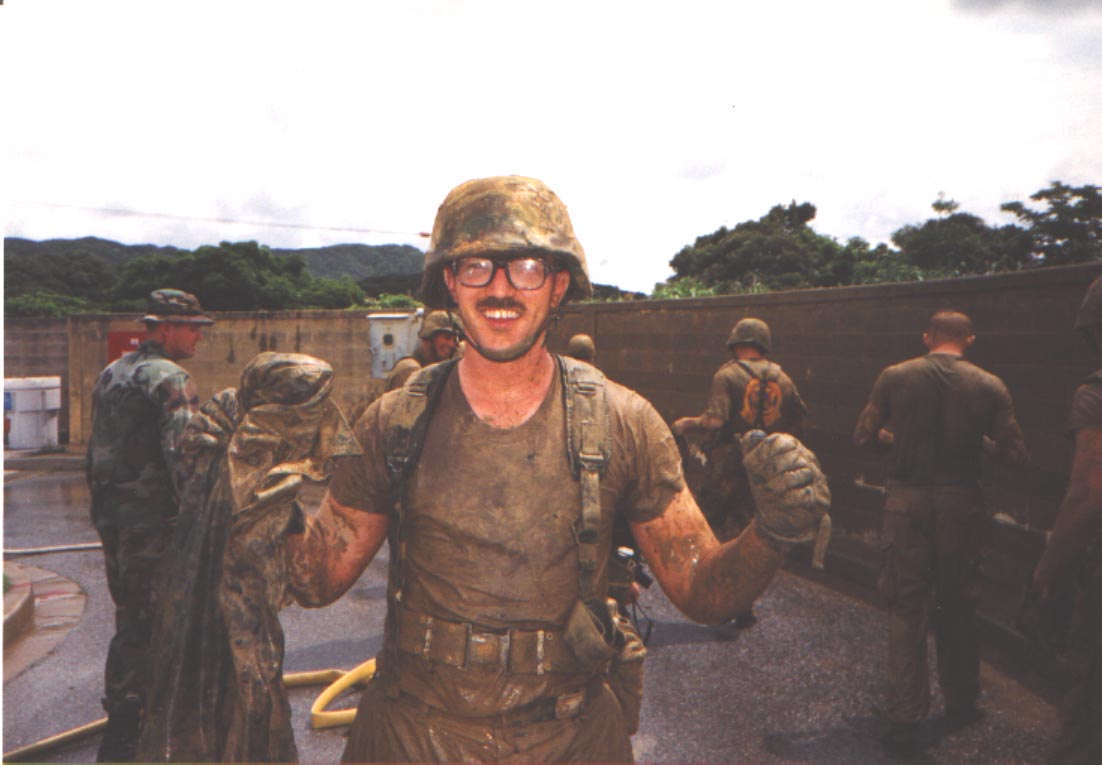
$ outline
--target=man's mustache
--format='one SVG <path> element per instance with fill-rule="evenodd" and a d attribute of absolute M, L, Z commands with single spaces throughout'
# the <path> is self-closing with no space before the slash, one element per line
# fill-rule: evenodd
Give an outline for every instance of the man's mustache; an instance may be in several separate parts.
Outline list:
<path fill-rule="evenodd" d="M 477 301 L 476 307 L 479 311 L 500 309 L 501 310 L 514 310 L 522 314 L 526 311 L 523 304 L 513 298 L 503 297 L 488 296 Z"/>

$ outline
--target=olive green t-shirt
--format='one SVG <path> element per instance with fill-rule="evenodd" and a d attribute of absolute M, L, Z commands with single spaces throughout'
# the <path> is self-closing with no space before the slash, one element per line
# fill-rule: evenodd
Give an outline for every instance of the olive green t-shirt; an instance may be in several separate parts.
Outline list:
<path fill-rule="evenodd" d="M 579 594 L 578 548 L 572 527 L 580 515 L 580 484 L 571 474 L 566 446 L 566 430 L 561 381 L 558 373 L 540 409 L 526 422 L 509 430 L 490 427 L 471 410 L 453 371 L 442 389 L 417 465 L 408 482 L 402 532 L 406 542 L 402 603 L 415 612 L 485 630 L 525 629 L 561 630 Z M 660 516 L 684 485 L 679 454 L 668 427 L 650 404 L 637 393 L 607 381 L 611 454 L 599 484 L 602 510 L 598 583 L 603 589 L 614 518 L 619 513 L 632 522 L 645 522 Z M 412 688 L 427 703 L 470 716 L 498 713 L 556 692 L 578 679 L 548 675 L 504 675 L 487 678 L 467 670 L 441 666 L 429 667 L 419 657 L 402 654 L 403 691 Z M 340 504 L 376 513 L 390 513 L 389 486 L 381 444 L 384 429 L 401 392 L 387 394 L 367 410 L 354 429 L 366 454 L 339 467 L 329 487 L 332 495 Z"/>

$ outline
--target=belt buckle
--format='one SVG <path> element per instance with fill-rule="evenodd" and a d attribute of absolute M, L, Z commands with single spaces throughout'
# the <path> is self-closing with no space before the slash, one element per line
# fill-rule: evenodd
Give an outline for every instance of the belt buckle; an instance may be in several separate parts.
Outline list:
<path fill-rule="evenodd" d="M 472 631 L 468 625 L 468 651 L 467 664 L 491 665 L 497 664 L 504 669 L 508 657 L 509 641 L 508 635 L 500 635 L 493 633 L 484 633 Z"/>

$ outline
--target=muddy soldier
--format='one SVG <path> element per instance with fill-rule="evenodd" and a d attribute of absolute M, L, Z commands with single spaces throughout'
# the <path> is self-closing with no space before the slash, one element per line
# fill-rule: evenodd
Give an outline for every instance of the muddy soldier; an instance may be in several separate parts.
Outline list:
<path fill-rule="evenodd" d="M 1078 587 L 1071 639 L 1074 684 L 1062 707 L 1063 729 L 1052 761 L 1062 763 L 1102 763 L 1102 369 L 1089 376 L 1074 394 L 1066 431 L 1075 441 L 1069 486 L 1044 552 L 1033 573 L 1033 586 L 1047 599 L 1053 586 L 1072 580 Z M 1102 277 L 1092 283 L 1082 303 L 1074 327 L 1086 336 L 1093 350 L 1102 353 Z"/>
<path fill-rule="evenodd" d="M 890 450 L 892 459 L 881 538 L 882 558 L 878 586 L 889 610 L 887 730 L 883 744 L 891 751 L 906 751 L 917 747 L 918 724 L 929 712 L 926 635 L 931 620 L 936 642 L 939 682 L 946 701 L 946 726 L 951 732 L 979 720 L 979 652 L 975 611 L 979 595 L 979 554 L 984 517 L 979 486 L 982 451 L 1015 466 L 1028 461 L 1023 435 L 1016 421 L 1010 395 L 1001 380 L 962 358 L 975 339 L 970 318 L 956 311 L 940 311 L 933 316 L 922 337 L 929 353 L 882 370 L 857 424 L 854 437 L 856 445 Z"/>
<path fill-rule="evenodd" d="M 432 311 L 425 317 L 418 334 L 420 343 L 412 355 L 399 359 L 388 375 L 385 382 L 385 391 L 399 389 L 418 370 L 427 365 L 447 360 L 456 355 L 461 334 L 457 321 L 446 311 Z"/>
<path fill-rule="evenodd" d="M 561 200 L 538 180 L 514 176 L 468 181 L 450 192 L 438 212 L 425 262 L 421 296 L 431 307 L 453 305 L 462 318 L 469 348 L 460 360 L 426 368 L 399 390 L 373 403 L 355 427 L 365 455 L 339 465 L 319 510 L 288 543 L 292 582 L 301 603 L 318 606 L 333 601 L 349 588 L 389 535 L 388 612 L 379 672 L 365 690 L 344 756 L 346 761 L 631 761 L 630 733 L 638 697 L 637 674 L 624 657 L 604 582 L 613 517 L 624 513 L 643 552 L 670 599 L 695 621 L 722 623 L 747 606 L 770 581 L 789 543 L 810 538 L 828 502 L 827 487 L 813 455 L 792 438 L 771 436 L 747 445 L 762 499 L 759 516 L 738 539 L 719 545 L 684 485 L 676 446 L 667 427 L 645 399 L 603 377 L 594 367 L 548 353 L 545 334 L 561 303 L 591 293 L 585 258 Z"/>
<path fill-rule="evenodd" d="M 706 451 L 708 459 L 708 478 L 699 491 L 701 506 L 720 539 L 729 538 L 743 528 L 754 515 L 754 506 L 749 483 L 743 467 L 737 438 L 752 429 L 788 433 L 802 439 L 807 409 L 794 383 L 778 364 L 766 359 L 772 348 L 770 327 L 758 318 L 745 318 L 734 324 L 726 346 L 733 356 L 714 375 L 706 410 L 699 417 L 682 417 L 672 424 L 674 435 L 682 436 L 693 430 L 711 431 Z"/>
<path fill-rule="evenodd" d="M 204 326 L 213 324 L 192 294 L 165 288 L 150 294 L 147 314 L 140 320 L 146 324 L 146 338 L 138 349 L 107 366 L 96 380 L 92 395 L 93 419 L 85 470 L 92 498 L 91 517 L 103 543 L 109 589 L 116 608 L 116 632 L 109 646 L 105 672 L 105 707 L 109 719 L 97 758 L 101 761 L 127 761 L 132 758 L 140 725 L 147 672 L 146 650 L 150 639 L 154 601 L 154 583 L 177 510 L 177 492 L 182 483 L 179 448 L 185 428 L 199 403 L 192 376 L 176 362 L 194 356 Z"/>

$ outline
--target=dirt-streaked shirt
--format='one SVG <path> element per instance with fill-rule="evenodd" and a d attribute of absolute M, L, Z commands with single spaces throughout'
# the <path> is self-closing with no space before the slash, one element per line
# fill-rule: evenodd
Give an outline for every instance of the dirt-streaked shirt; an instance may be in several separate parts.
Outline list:
<path fill-rule="evenodd" d="M 579 593 L 578 547 L 572 527 L 580 515 L 580 485 L 571 474 L 565 440 L 566 427 L 561 381 L 557 373 L 545 401 L 528 421 L 514 428 L 500 429 L 487 425 L 470 409 L 454 372 L 447 380 L 425 438 L 418 465 L 407 484 L 407 501 L 403 508 L 403 535 L 406 541 L 403 604 L 414 611 L 447 621 L 470 623 L 483 630 L 562 630 Z M 598 556 L 597 582 L 603 591 L 614 516 L 621 514 L 634 523 L 659 517 L 684 485 L 679 454 L 668 427 L 650 404 L 639 395 L 610 381 L 607 385 L 611 455 L 600 481 L 601 509 L 600 542 L 606 553 Z M 493 673 L 429 664 L 418 656 L 401 655 L 402 689 L 420 697 L 424 702 L 468 717 L 495 714 L 578 686 L 577 676 Z M 338 467 L 329 491 L 340 504 L 376 513 L 391 513 L 388 478 L 381 446 L 383 430 L 399 395 L 391 392 L 370 407 L 354 428 L 366 455 Z"/>

